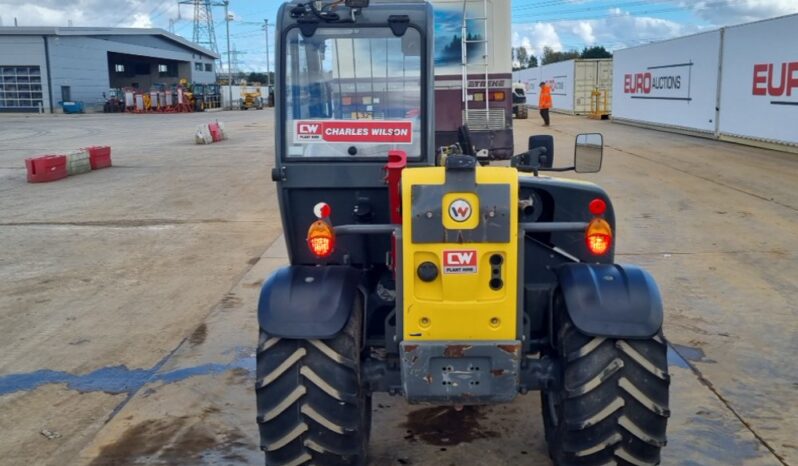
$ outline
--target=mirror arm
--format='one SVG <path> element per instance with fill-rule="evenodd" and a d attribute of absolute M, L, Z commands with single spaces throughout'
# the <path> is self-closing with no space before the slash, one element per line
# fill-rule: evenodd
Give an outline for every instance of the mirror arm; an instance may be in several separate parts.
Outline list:
<path fill-rule="evenodd" d="M 573 166 L 569 167 L 558 167 L 546 168 L 542 168 L 538 169 L 541 171 L 548 172 L 560 172 L 575 171 L 576 166 Z"/>

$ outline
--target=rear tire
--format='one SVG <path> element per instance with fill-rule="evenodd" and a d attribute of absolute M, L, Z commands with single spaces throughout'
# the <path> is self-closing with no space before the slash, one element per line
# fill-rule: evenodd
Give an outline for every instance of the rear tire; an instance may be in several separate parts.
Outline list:
<path fill-rule="evenodd" d="M 335 337 L 325 340 L 300 340 L 271 337 L 261 329 L 257 357 L 256 389 L 261 448 L 265 453 L 265 465 L 296 466 L 312 463 L 316 465 L 365 465 L 371 417 L 371 398 L 360 382 L 360 352 L 362 337 L 362 305 L 359 298 L 344 329 Z"/>
<path fill-rule="evenodd" d="M 667 370 L 667 345 L 661 331 L 654 338 L 643 340 L 627 340 L 593 337 L 582 334 L 564 313 L 564 320 L 556 326 L 557 349 L 553 355 L 562 361 L 564 386 L 548 392 L 542 392 L 542 407 L 545 432 L 551 458 L 557 466 L 573 466 L 626 465 L 643 466 L 660 464 L 660 450 L 666 443 L 666 427 L 669 414 L 668 401 L 669 376 Z"/>

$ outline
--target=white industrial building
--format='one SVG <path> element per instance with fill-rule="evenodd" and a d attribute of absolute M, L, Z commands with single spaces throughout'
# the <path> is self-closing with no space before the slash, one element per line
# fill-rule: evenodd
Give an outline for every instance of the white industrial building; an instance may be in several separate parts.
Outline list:
<path fill-rule="evenodd" d="M 173 85 L 183 78 L 191 82 L 212 83 L 216 80 L 216 61 L 219 55 L 162 29 L 58 27 L 0 27 L 0 112 L 54 112 L 59 110 L 59 101 L 83 101 L 89 109 L 102 100 L 109 89 L 129 87 L 147 90 L 155 84 Z"/>

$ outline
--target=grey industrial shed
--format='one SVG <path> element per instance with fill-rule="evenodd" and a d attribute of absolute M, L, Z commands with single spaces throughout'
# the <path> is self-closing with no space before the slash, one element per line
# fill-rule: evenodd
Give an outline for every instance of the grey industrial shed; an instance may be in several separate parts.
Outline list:
<path fill-rule="evenodd" d="M 0 112 L 58 111 L 60 101 L 82 101 L 90 108 L 103 100 L 103 95 L 111 88 L 135 87 L 146 91 L 156 83 L 175 84 L 182 78 L 199 83 L 213 83 L 216 79 L 216 62 L 220 55 L 161 29 L 57 27 L 0 27 Z"/>

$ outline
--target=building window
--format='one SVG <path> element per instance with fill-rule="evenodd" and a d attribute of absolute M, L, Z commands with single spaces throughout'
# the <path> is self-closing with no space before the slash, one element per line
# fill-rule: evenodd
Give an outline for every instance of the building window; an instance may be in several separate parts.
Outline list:
<path fill-rule="evenodd" d="M 195 71 L 202 71 L 203 69 L 203 64 L 198 62 L 196 62 L 195 65 Z"/>
<path fill-rule="evenodd" d="M 115 72 L 120 73 L 124 73 L 125 71 L 125 66 L 121 64 L 118 64 L 114 65 Z"/>
<path fill-rule="evenodd" d="M 69 86 L 61 86 L 61 91 L 62 101 L 65 102 L 70 102 L 71 100 L 71 87 Z"/>
<path fill-rule="evenodd" d="M 159 64 L 158 69 L 160 77 L 176 77 L 178 73 L 177 66 L 176 64 Z"/>
<path fill-rule="evenodd" d="M 212 72 L 213 70 L 213 64 L 205 64 L 205 71 L 208 72 Z"/>

